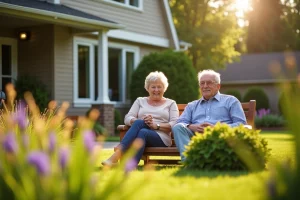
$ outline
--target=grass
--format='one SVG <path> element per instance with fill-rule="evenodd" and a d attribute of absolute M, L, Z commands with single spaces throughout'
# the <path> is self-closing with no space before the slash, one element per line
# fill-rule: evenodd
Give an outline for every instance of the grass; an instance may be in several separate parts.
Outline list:
<path fill-rule="evenodd" d="M 136 187 L 140 189 L 134 191 L 130 199 L 198 199 L 222 199 L 226 200 L 245 199 L 266 199 L 266 182 L 270 174 L 269 168 L 270 169 L 274 163 L 283 161 L 286 159 L 291 159 L 294 163 L 295 154 L 293 138 L 289 133 L 280 131 L 281 132 L 266 132 L 262 133 L 262 137 L 264 137 L 268 140 L 269 146 L 272 150 L 270 160 L 267 166 L 267 170 L 260 172 L 252 173 L 236 171 L 195 171 L 182 169 L 182 166 L 163 166 L 143 167 L 142 161 L 140 164 L 140 168 L 130 174 L 126 184 L 130 185 L 130 189 Z M 113 151 L 111 150 L 103 150 L 102 159 L 107 158 Z"/>

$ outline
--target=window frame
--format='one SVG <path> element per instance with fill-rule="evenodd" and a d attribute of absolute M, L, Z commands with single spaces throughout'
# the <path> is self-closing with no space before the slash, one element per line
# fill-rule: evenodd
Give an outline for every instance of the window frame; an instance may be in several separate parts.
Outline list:
<path fill-rule="evenodd" d="M 128 9 L 132 10 L 141 11 L 139 12 L 143 11 L 143 1 L 145 0 L 138 0 L 138 6 L 134 6 L 129 4 L 130 3 L 129 1 L 131 0 L 123 0 L 125 1 L 124 3 L 120 2 L 118 2 L 111 0 L 101 0 L 104 2 L 111 5 L 115 5 L 114 6 Z"/>
<path fill-rule="evenodd" d="M 86 107 L 86 106 L 90 107 L 94 99 L 94 85 L 93 83 L 95 82 L 94 77 L 94 67 L 91 67 L 95 65 L 94 64 L 95 57 L 93 41 L 88 39 L 76 38 L 74 42 L 74 63 L 73 70 L 74 68 L 73 87 L 73 100 L 76 107 Z M 90 79 L 89 81 L 90 97 L 88 98 L 79 98 L 78 94 L 78 90 L 77 90 L 79 85 L 77 77 L 78 77 L 78 46 L 80 45 L 89 46 L 90 51 L 89 60 L 89 68 L 90 66 L 89 75 Z"/>
<path fill-rule="evenodd" d="M 92 103 L 97 103 L 95 99 L 95 85 L 94 70 L 96 66 L 94 66 L 95 62 L 95 54 L 94 47 L 99 45 L 97 40 L 78 37 L 74 37 L 74 49 L 73 47 L 74 63 L 73 68 L 74 72 L 73 83 L 73 97 L 74 107 L 91 107 Z M 79 98 L 77 89 L 78 89 L 78 50 L 78 45 L 84 45 L 90 47 L 90 75 L 89 88 L 91 92 L 90 98 Z M 121 73 L 122 73 L 121 81 L 122 91 L 126 91 L 126 83 L 127 79 L 126 74 L 126 53 L 128 52 L 133 53 L 134 62 L 133 71 L 137 68 L 139 62 L 140 56 L 140 48 L 137 46 L 124 44 L 113 42 L 108 42 L 108 49 L 113 48 L 120 49 L 122 53 L 122 69 Z M 130 100 L 126 99 L 126 92 L 122 92 L 121 101 L 113 101 L 117 106 L 124 104 L 129 104 Z M 109 67 L 109 63 L 107 63 L 107 68 Z M 109 68 L 108 71 L 109 74 Z"/>
<path fill-rule="evenodd" d="M 0 57 L 0 77 L 1 78 L 0 85 L 0 89 L 1 87 L 3 92 L 4 91 L 5 93 L 5 88 L 2 88 L 2 78 L 11 78 L 13 84 L 17 79 L 17 72 L 18 74 L 17 67 L 17 56 L 18 58 L 17 51 L 17 40 L 12 38 L 2 37 L 0 37 L 0 45 L 7 45 L 11 46 L 11 74 L 10 76 L 6 75 L 2 75 L 2 57 Z M 2 54 L 2 50 L 0 47 L 0 54 Z"/>

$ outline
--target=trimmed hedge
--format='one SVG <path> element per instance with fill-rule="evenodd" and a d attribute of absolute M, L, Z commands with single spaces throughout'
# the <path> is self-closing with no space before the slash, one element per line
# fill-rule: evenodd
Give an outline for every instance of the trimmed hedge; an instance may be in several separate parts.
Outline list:
<path fill-rule="evenodd" d="M 248 170 L 253 171 L 265 169 L 267 161 L 270 155 L 270 149 L 266 146 L 268 145 L 266 140 L 260 136 L 259 131 L 247 129 L 242 126 L 232 128 L 225 124 L 217 123 L 213 128 L 209 127 L 206 128 L 203 134 L 196 134 L 188 145 L 184 154 L 187 158 L 184 162 L 185 167 L 190 169 L 205 170 Z"/>
<path fill-rule="evenodd" d="M 38 106 L 40 110 L 40 111 L 44 111 L 48 106 L 49 99 L 49 95 L 45 84 L 40 80 L 36 77 L 27 75 L 23 76 L 19 76 L 15 83 L 15 84 L 17 95 L 17 100 L 24 99 L 24 93 L 28 91 L 31 92 L 35 100 L 35 102 Z"/>
<path fill-rule="evenodd" d="M 156 71 L 160 71 L 164 73 L 168 79 L 169 86 L 164 96 L 174 100 L 178 103 L 187 103 L 191 101 L 195 100 L 199 98 L 199 89 L 197 77 L 197 74 L 193 67 L 190 58 L 182 52 L 174 52 L 169 50 L 164 52 L 156 53 L 152 53 L 144 57 L 140 63 L 138 67 L 134 72 L 132 76 L 132 81 L 130 85 L 130 95 L 132 102 L 138 97 L 144 96 L 148 96 L 148 92 L 144 88 L 144 84 L 146 76 L 151 72 Z"/>
<path fill-rule="evenodd" d="M 226 94 L 231 95 L 235 97 L 241 102 L 242 100 L 242 96 L 239 90 L 231 89 L 224 92 L 224 94 Z"/>
<path fill-rule="evenodd" d="M 270 108 L 269 104 L 269 100 L 268 97 L 262 88 L 256 87 L 250 87 L 246 92 L 243 99 L 244 102 L 247 102 L 251 100 L 256 100 L 256 110 L 264 109 L 268 109 Z"/>

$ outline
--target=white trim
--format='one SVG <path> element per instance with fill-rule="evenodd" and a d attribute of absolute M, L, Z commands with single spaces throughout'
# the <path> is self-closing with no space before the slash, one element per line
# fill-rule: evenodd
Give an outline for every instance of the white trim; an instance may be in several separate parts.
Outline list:
<path fill-rule="evenodd" d="M 138 7 L 129 5 L 129 0 L 125 0 L 125 3 L 117 2 L 110 0 L 93 0 L 96 1 L 100 1 L 107 4 L 117 7 L 124 8 L 130 10 L 138 11 L 139 12 L 143 12 L 143 0 L 139 0 L 139 5 Z"/>
<path fill-rule="evenodd" d="M 0 2 L 0 11 L 1 13 L 12 14 L 19 16 L 35 18 L 42 20 L 50 21 L 54 23 L 61 23 L 70 24 L 72 23 L 77 25 L 78 26 L 93 28 L 102 29 L 103 27 L 108 28 L 114 29 L 125 28 L 124 26 L 116 23 L 107 22 L 98 20 L 90 19 L 85 18 L 71 15 L 64 14 L 56 12 L 49 11 L 26 7 Z M 27 15 L 21 12 L 23 12 L 28 13 Z M 20 12 L 16 12 L 16 11 L 20 11 Z"/>
<path fill-rule="evenodd" d="M 90 97 L 88 98 L 79 98 L 78 95 L 78 80 L 77 78 L 79 74 L 78 73 L 78 45 L 82 45 L 90 47 L 89 48 L 90 53 L 89 58 L 89 64 L 90 66 L 94 65 L 94 47 L 91 43 L 80 41 L 76 41 L 75 39 L 74 44 L 73 51 L 74 55 L 73 59 L 74 63 L 74 77 L 73 92 L 74 90 L 73 96 L 74 102 L 79 103 L 90 103 L 94 98 L 93 92 L 94 90 L 94 69 L 90 67 L 89 70 L 89 81 Z"/>
<path fill-rule="evenodd" d="M 123 92 L 121 97 L 121 101 L 115 102 L 117 101 L 110 101 L 108 97 L 108 80 L 109 74 L 105 75 L 105 69 L 108 73 L 108 62 L 103 59 L 104 63 L 102 63 L 104 72 L 99 69 L 98 72 L 99 73 L 98 78 L 98 84 L 102 80 L 101 84 L 99 84 L 98 89 L 101 86 L 100 92 L 102 91 L 104 93 L 102 94 L 98 91 L 99 96 L 103 96 L 103 99 L 97 99 L 95 102 L 94 93 L 94 76 L 91 75 L 90 81 L 91 97 L 86 99 L 78 98 L 78 79 L 77 81 L 78 73 L 78 56 L 77 58 L 78 52 L 78 45 L 85 45 L 90 47 L 90 53 L 94 55 L 94 47 L 100 45 L 99 41 L 101 36 L 99 36 L 99 40 L 92 39 L 88 39 L 81 37 L 76 36 L 72 39 L 74 40 L 73 52 L 74 58 L 73 56 L 74 68 L 74 79 L 73 91 L 74 107 L 89 107 L 93 104 L 105 103 L 106 104 L 115 104 L 117 105 L 127 103 L 125 97 L 125 93 Z M 140 48 L 137 46 L 131 45 L 112 42 L 107 42 L 109 43 L 105 45 L 103 42 L 102 46 L 107 49 L 106 53 L 103 51 L 105 55 L 101 55 L 108 59 L 108 48 L 116 48 L 122 51 L 122 81 L 120 89 L 125 92 L 126 86 L 123 82 L 126 82 L 125 66 L 124 55 L 128 52 L 132 52 L 134 55 L 134 69 L 136 69 L 140 60 Z M 91 67 L 92 66 L 96 55 L 90 56 Z M 102 95 L 107 94 L 106 96 Z M 98 59 L 99 61 L 99 56 Z M 105 88 L 102 87 L 107 87 Z"/>
<path fill-rule="evenodd" d="M 163 0 L 164 6 L 166 11 L 167 17 L 171 32 L 175 47 L 176 50 L 179 50 L 180 49 L 179 44 L 179 42 L 176 30 L 174 25 L 172 16 L 168 1 L 169 0 Z"/>
<path fill-rule="evenodd" d="M 4 44 L 6 45 L 10 45 L 11 47 L 12 54 L 11 57 L 12 61 L 11 59 L 12 64 L 11 62 L 12 71 L 11 74 L 12 81 L 15 81 L 17 78 L 18 71 L 17 68 L 18 64 L 17 60 L 18 56 L 17 51 L 18 53 L 17 48 L 18 48 L 17 41 L 16 39 L 4 37 L 0 37 L 0 45 Z M 0 65 L 2 65 L 2 61 L 0 58 Z M 1 87 L 2 87 L 2 83 L 0 83 Z M 1 50 L 0 48 L 0 52 L 1 54 Z M 5 88 L 1 88 L 4 89 L 6 89 Z"/>
<path fill-rule="evenodd" d="M 108 33 L 108 37 L 124 40 L 150 45 L 162 47 L 166 48 L 170 48 L 170 43 L 169 39 L 164 38 L 160 37 L 153 36 L 136 33 L 122 30 L 110 30 Z M 93 32 L 93 34 L 97 34 L 97 32 Z"/>

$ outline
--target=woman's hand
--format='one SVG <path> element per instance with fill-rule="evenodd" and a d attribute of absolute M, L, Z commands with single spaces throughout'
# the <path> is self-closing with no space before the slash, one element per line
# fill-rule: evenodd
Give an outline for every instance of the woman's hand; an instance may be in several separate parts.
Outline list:
<path fill-rule="evenodd" d="M 153 125 L 153 119 L 152 115 L 146 115 L 143 119 L 147 125 L 151 128 L 151 125 Z"/>

